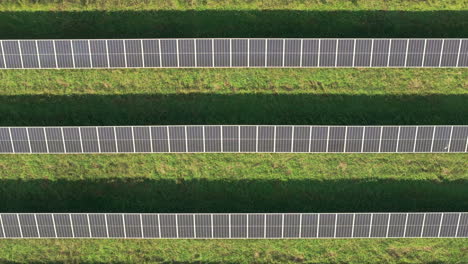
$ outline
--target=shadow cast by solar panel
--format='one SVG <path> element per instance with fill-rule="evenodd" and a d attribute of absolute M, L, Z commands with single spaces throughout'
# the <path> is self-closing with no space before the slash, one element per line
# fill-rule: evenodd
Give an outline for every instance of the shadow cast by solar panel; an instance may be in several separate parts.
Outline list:
<path fill-rule="evenodd" d="M 466 117 L 468 110 L 468 95 L 430 95 L 426 96 L 412 95 L 395 96 L 391 95 L 378 95 L 374 96 L 360 95 L 262 94 L 241 94 L 231 95 L 192 93 L 167 95 L 157 94 L 125 95 L 89 95 L 55 96 L 38 95 L 0 96 L 0 126 L 42 126 L 75 125 L 79 126 L 92 125 L 183 125 L 198 124 L 205 125 L 220 124 L 224 125 L 240 124 L 311 125 L 466 125 L 468 121 Z"/>
<path fill-rule="evenodd" d="M 0 35 L 4 39 L 59 38 L 141 38 L 208 37 L 353 37 L 408 37 L 412 38 L 441 37 L 463 38 L 468 36 L 468 11 L 416 11 L 412 12 L 400 11 L 315 11 L 273 10 L 267 11 L 245 10 L 233 10 L 231 11 L 88 11 L 75 12 L 53 11 L 19 12 L 10 11 L 6 12 L 0 12 Z"/>
<path fill-rule="evenodd" d="M 183 178 L 171 180 L 129 179 L 116 178 L 103 180 L 78 180 L 74 181 L 62 180 L 0 180 L 0 207 L 3 212 L 129 212 L 148 213 L 156 212 L 163 213 L 196 213 L 277 212 L 425 212 L 448 212 L 465 211 L 468 206 L 468 180 L 446 181 L 398 180 L 389 179 L 381 180 L 329 180 L 325 181 L 315 180 L 210 180 L 200 179 L 184 180 Z"/>

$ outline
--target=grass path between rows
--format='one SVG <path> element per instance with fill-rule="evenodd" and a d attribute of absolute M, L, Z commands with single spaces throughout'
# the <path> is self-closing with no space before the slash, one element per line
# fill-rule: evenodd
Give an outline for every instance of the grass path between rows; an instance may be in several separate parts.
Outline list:
<path fill-rule="evenodd" d="M 0 96 L 38 95 L 62 96 L 83 95 L 176 94 L 182 95 L 195 93 L 224 95 L 231 94 L 241 95 L 256 94 L 279 94 L 348 95 L 366 95 L 370 96 L 387 95 L 414 95 L 418 96 L 441 95 L 468 95 L 468 70 L 460 68 L 424 69 L 417 68 L 401 69 L 370 69 L 366 68 L 348 69 L 344 68 L 332 69 L 323 68 L 295 69 L 277 69 L 273 68 L 265 69 L 221 69 L 149 69 L 95 70 L 16 70 L 0 71 Z"/>
<path fill-rule="evenodd" d="M 468 239 L 366 239 L 350 240 L 343 239 L 339 240 L 220 240 L 213 241 L 207 240 L 71 240 L 20 240 L 0 241 L 0 261 L 18 263 L 44 262 L 87 263 L 464 263 L 468 262 Z"/>
<path fill-rule="evenodd" d="M 209 9 L 222 10 L 263 9 L 316 10 L 412 10 L 410 11 L 424 10 L 428 11 L 435 10 L 462 10 L 468 8 L 466 0 L 438 1 L 424 1 L 376 0 L 372 1 L 358 0 L 351 1 L 343 0 L 329 0 L 325 1 L 313 0 L 272 0 L 268 1 L 254 0 L 102 0 L 98 1 L 94 0 L 43 0 L 39 1 L 27 0 L 5 0 L 0 3 L 0 8 L 4 10 L 16 10 L 20 11 L 29 10 L 91 10 L 95 9 L 106 10 L 188 10 L 192 9 L 199 10 Z"/>
<path fill-rule="evenodd" d="M 441 37 L 459 38 L 468 36 L 468 28 L 466 18 L 468 11 L 468 4 L 466 0 L 437 1 L 365 0 L 272 0 L 268 1 L 252 0 L 129 0 L 59 0 L 5 0 L 0 2 L 0 35 L 3 39 L 86 38 L 179 38 L 205 37 L 210 38 L 235 37 L 268 37 L 315 38 L 319 37 L 334 38 L 410 37 L 414 38 Z"/>
<path fill-rule="evenodd" d="M 130 154 L 122 155 L 0 155 L 0 178 L 2 182 L 0 189 L 0 206 L 4 212 L 135 212 L 186 213 L 287 212 L 363 212 L 464 211 L 468 206 L 468 173 L 465 154 L 241 154 Z"/>
<path fill-rule="evenodd" d="M 176 69 L 140 69 L 136 70 L 54 70 L 32 71 L 14 70 L 0 72 L 0 110 L 3 114 L 0 126 L 115 125 L 259 124 L 334 125 L 467 125 L 468 99 L 468 71 L 464 69 Z"/>

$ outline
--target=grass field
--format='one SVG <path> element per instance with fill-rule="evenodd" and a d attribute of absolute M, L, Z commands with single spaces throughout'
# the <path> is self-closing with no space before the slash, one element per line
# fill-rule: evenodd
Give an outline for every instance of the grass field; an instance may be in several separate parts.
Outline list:
<path fill-rule="evenodd" d="M 7 263 L 102 263 L 464 263 L 468 262 L 467 251 L 467 239 L 368 239 L 360 240 L 310 240 L 306 241 L 296 240 L 239 240 L 235 241 L 219 240 L 214 241 L 204 240 L 135 240 L 131 241 L 115 240 L 28 240 L 4 241 L 0 242 L 0 261 Z"/>
<path fill-rule="evenodd" d="M 468 37 L 468 0 L 435 1 L 403 0 L 275 0 L 271 1 L 251 0 L 129 0 L 73 0 L 69 1 L 41 0 L 2 0 L 0 4 L 0 37 L 7 39 L 46 38 L 148 38 L 161 37 L 165 38 L 186 37 L 327 37 L 348 37 L 352 38 L 367 37 L 452 37 L 457 38 Z"/>
<path fill-rule="evenodd" d="M 0 91 L 0 112 L 5 114 L 0 120 L 0 125 L 137 125 L 160 124 L 309 124 L 384 125 L 397 124 L 402 125 L 467 124 L 468 71 L 461 69 L 266 69 L 212 69 L 161 70 L 144 69 L 140 70 L 84 70 L 0 71 L 1 82 Z"/>
<path fill-rule="evenodd" d="M 424 10 L 430 11 L 435 10 L 459 10 L 466 9 L 467 0 L 438 1 L 433 0 L 429 1 L 409 0 L 405 1 L 397 0 L 376 0 L 372 1 L 358 0 L 275 0 L 268 1 L 256 0 L 1 0 L 0 5 L 4 10 L 75 10 L 79 11 L 93 9 L 112 10 L 193 10 L 215 9 L 217 10 L 241 10 L 245 9 L 250 10 L 254 9 L 267 10 L 279 10 L 283 9 L 292 10 L 352 10 L 407 10 L 411 11 Z"/>
<path fill-rule="evenodd" d="M 136 155 L 0 155 L 0 212 L 271 212 L 466 211 L 468 207 L 468 165 L 466 154 L 317 154 L 156 154 Z M 0 126 L 67 125 L 208 124 L 346 124 L 350 125 L 425 124 L 468 124 L 468 69 L 140 69 L 136 70 L 16 70 L 0 71 Z M 230 0 L 215 1 L 137 0 L 68 1 L 42 0 L 34 1 L 0 0 L 0 38 L 206 37 L 468 37 L 468 4 L 466 0 L 440 1 L 392 1 Z M 124 263 L 128 262 L 203 263 L 468 263 L 468 239 L 423 239 L 343 240 L 218 240 L 214 241 L 192 240 L 0 240 L 0 262 L 11 263 Z"/>
<path fill-rule="evenodd" d="M 0 156 L 2 186 L 0 188 L 0 202 L 3 211 L 16 212 L 166 212 L 336 212 L 463 211 L 468 207 L 468 171 L 466 167 L 466 154 L 417 155 L 375 154 L 363 155 L 245 154 L 155 155 L 92 155 Z"/>

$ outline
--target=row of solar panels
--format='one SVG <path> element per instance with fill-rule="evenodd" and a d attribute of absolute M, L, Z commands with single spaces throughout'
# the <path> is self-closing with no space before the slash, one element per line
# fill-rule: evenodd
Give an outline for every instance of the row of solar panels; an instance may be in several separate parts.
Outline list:
<path fill-rule="evenodd" d="M 468 213 L 364 213 L 314 214 L 310 213 L 266 214 L 95 214 L 33 214 L 24 213 L 20 214 L 0 214 L 1 223 L 0 238 L 209 238 L 357 238 L 420 237 L 446 237 L 457 238 L 468 237 Z"/>
<path fill-rule="evenodd" d="M 409 152 L 468 152 L 468 126 L 264 126 L 196 126 L 149 126 L 83 127 L 0 127 L 0 153 L 136 153 L 169 152 L 173 153 L 192 152 L 335 152 L 360 153 Z"/>
<path fill-rule="evenodd" d="M 107 40 L 0 40 L 0 68 L 114 68 L 167 67 L 468 67 L 468 39 L 124 39 L 111 39 Z"/>

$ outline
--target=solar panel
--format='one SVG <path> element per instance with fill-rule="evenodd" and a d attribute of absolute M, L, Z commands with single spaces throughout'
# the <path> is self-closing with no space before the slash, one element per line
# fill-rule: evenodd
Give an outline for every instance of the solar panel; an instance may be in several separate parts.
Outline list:
<path fill-rule="evenodd" d="M 181 68 L 192 67 L 468 67 L 468 39 L 462 39 L 273 39 L 227 39 L 92 39 L 70 40 L 0 40 L 0 69 L 95 68 L 130 68 L 177 67 Z"/>
<path fill-rule="evenodd" d="M 152 214 L 122 213 L 103 214 L 97 213 L 79 213 L 75 214 L 61 213 L 22 213 L 18 214 L 8 213 L 0 213 L 0 238 L 177 238 L 203 239 L 218 238 L 256 238 L 276 239 L 299 238 L 307 239 L 314 238 L 414 238 L 437 238 L 441 237 L 460 238 L 468 238 L 468 213 L 462 212 L 439 213 L 435 212 L 421 213 L 325 213 L 320 214 L 308 213 L 290 213 L 220 214 L 193 214 L 189 213 L 179 214 Z"/>
<path fill-rule="evenodd" d="M 245 153 L 257 152 L 276 153 L 292 152 L 297 153 L 449 153 L 468 152 L 468 126 L 276 126 L 272 125 L 266 126 L 216 126 L 190 125 L 188 126 L 134 126 L 96 127 L 0 127 L 0 153 L 10 154 L 29 153 L 37 154 L 46 153 L 187 153 L 209 152 L 216 153 L 222 152 Z"/>

